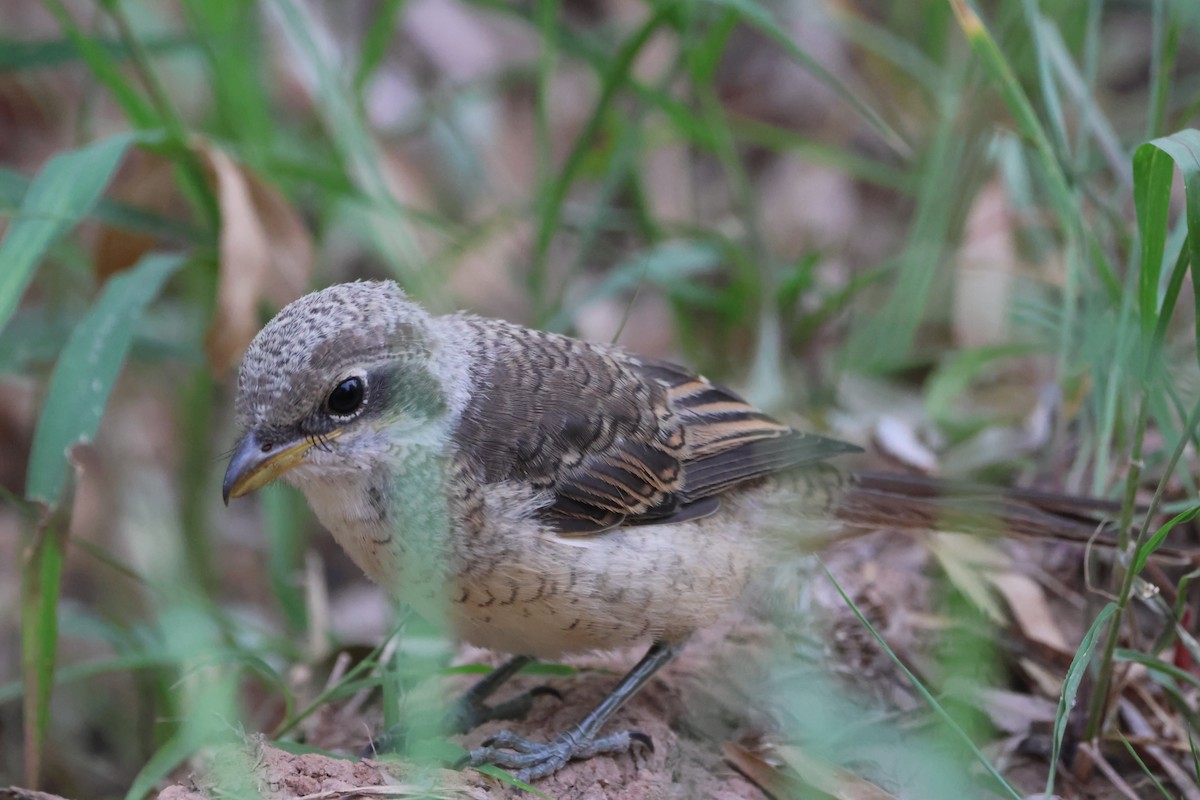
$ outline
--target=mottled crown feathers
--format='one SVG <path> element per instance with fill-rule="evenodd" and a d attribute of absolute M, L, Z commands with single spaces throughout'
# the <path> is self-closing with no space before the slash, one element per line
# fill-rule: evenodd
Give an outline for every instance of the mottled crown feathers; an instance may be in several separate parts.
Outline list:
<path fill-rule="evenodd" d="M 255 337 L 245 355 L 238 378 L 236 415 L 240 427 L 263 423 L 263 414 L 286 416 L 301 413 L 313 398 L 326 392 L 339 371 L 356 365 L 367 366 L 388 360 L 425 354 L 429 346 L 426 329 L 430 316 L 407 297 L 401 288 L 393 281 L 360 281 L 336 285 L 300 298 L 282 309 Z"/>

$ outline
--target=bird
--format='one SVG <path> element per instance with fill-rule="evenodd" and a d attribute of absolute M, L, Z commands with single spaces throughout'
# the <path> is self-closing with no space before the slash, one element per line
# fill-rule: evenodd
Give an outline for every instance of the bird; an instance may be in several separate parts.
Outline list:
<path fill-rule="evenodd" d="M 236 384 L 235 413 L 239 436 L 222 483 L 225 503 L 281 479 L 302 490 L 318 519 L 355 563 L 382 588 L 470 643 L 512 656 L 469 690 L 460 703 L 462 727 L 526 709 L 528 697 L 489 707 L 485 702 L 500 685 L 532 660 L 642 645 L 647 653 L 580 722 L 547 741 L 532 741 L 505 730 L 469 752 L 465 764 L 497 764 L 525 782 L 550 775 L 571 761 L 653 744 L 639 731 L 605 731 L 613 714 L 683 648 L 691 634 L 719 619 L 787 554 L 815 551 L 839 536 L 839 526 L 897 517 L 890 486 L 857 505 L 846 502 L 862 484 L 830 461 L 859 450 L 858 446 L 794 429 L 757 408 L 731 390 L 683 366 L 625 350 L 467 313 L 430 314 L 392 281 L 356 281 L 310 293 L 284 307 L 254 338 L 243 358 Z M 930 525 L 935 512 L 917 502 L 914 526 Z"/>

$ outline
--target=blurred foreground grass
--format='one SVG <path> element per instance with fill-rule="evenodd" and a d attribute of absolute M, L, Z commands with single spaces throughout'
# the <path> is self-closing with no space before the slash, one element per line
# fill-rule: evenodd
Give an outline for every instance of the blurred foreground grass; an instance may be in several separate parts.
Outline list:
<path fill-rule="evenodd" d="M 181 0 L 175 4 L 10 0 L 0 21 L 0 203 L 8 220 L 0 250 L 0 478 L 7 498 L 1 539 L 0 782 L 38 782 L 72 797 L 142 796 L 199 750 L 251 730 L 291 734 L 322 696 L 295 694 L 295 669 L 312 669 L 357 635 L 323 586 L 353 605 L 352 575 L 287 491 L 268 491 L 254 514 L 219 509 L 220 454 L 230 443 L 230 376 L 242 349 L 267 315 L 306 289 L 361 276 L 391 276 L 437 311 L 460 306 L 688 361 L 781 413 L 801 411 L 842 437 L 877 440 L 893 459 L 960 477 L 980 476 L 1124 500 L 1122 560 L 1101 555 L 1080 619 L 1063 622 L 1077 648 L 1051 738 L 1109 750 L 1126 736 L 1147 766 L 1124 777 L 1173 795 L 1200 778 L 1185 748 L 1174 776 L 1116 710 L 1136 661 L 1179 727 L 1170 741 L 1187 743 L 1197 720 L 1195 673 L 1171 652 L 1199 660 L 1190 572 L 1147 569 L 1146 553 L 1166 538 L 1133 512 L 1135 500 L 1187 512 L 1195 496 L 1196 322 L 1189 269 L 1200 250 L 1200 107 L 1200 12 L 1187 0 L 1137 3 L 927 0 L 898 4 L 710 2 L 379 2 L 336 5 L 290 1 Z M 436 631 L 414 630 L 387 649 L 390 672 L 365 661 L 331 691 L 339 697 L 382 682 L 389 698 L 438 669 L 451 650 Z M 987 599 L 943 559 L 947 654 L 958 636 L 991 639 L 997 622 Z M 930 692 L 946 700 L 956 676 L 1011 684 L 980 666 L 992 653 L 972 645 L 946 661 Z M 948 714 L 982 746 L 992 734 L 951 703 Z M 785 717 L 804 721 L 807 709 L 781 688 Z M 962 791 L 946 766 L 945 785 L 921 793 Z M 361 634 L 376 645 L 386 617 Z"/>

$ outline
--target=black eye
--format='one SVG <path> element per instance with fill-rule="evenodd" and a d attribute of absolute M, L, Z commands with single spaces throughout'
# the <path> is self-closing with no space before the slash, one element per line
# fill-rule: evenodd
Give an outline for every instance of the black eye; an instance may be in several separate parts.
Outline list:
<path fill-rule="evenodd" d="M 326 406 L 331 413 L 338 416 L 349 416 L 358 411 L 363 406 L 365 395 L 365 384 L 363 378 L 355 376 L 346 379 L 337 385 L 331 392 L 326 402 Z"/>

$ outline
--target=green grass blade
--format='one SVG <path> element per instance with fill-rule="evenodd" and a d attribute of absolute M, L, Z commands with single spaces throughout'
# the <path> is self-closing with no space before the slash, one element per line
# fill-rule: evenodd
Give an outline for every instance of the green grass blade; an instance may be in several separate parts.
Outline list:
<path fill-rule="evenodd" d="M 1077 693 L 1095 651 L 1099 634 L 1108 620 L 1117 612 L 1117 604 L 1109 602 L 1099 613 L 1084 636 L 1066 673 L 1055 720 L 1049 771 L 1045 795 L 1052 796 L 1057 767 L 1063 738 L 1071 709 L 1074 707 Z"/>
<path fill-rule="evenodd" d="M 133 138 L 128 134 L 120 134 L 53 157 L 32 182 L 0 246 L 0 331 L 5 327 L 49 247 L 86 215 L 95 205 Z"/>
<path fill-rule="evenodd" d="M 7 38 L 0 38 L 0 73 L 46 69 L 62 66 L 79 60 L 81 56 L 79 48 L 75 42 L 68 40 L 31 41 Z M 156 55 L 166 55 L 183 54 L 194 48 L 195 43 L 190 37 L 162 37 L 148 40 L 144 44 L 147 51 Z M 92 38 L 93 42 L 106 57 L 117 62 L 129 59 L 129 50 L 122 42 Z"/>
<path fill-rule="evenodd" d="M 212 236 L 186 221 L 173 218 L 137 207 L 101 197 L 88 217 L 109 226 L 136 233 L 141 233 L 174 243 L 209 246 L 216 245 Z M 16 171 L 0 166 L 0 212 L 17 209 L 25 197 L 32 180 Z"/>
<path fill-rule="evenodd" d="M 361 96 L 369 80 L 383 61 L 396 34 L 396 22 L 399 13 L 405 4 L 398 0 L 384 0 L 379 5 L 360 45 L 357 65 L 353 82 L 355 96 Z"/>
<path fill-rule="evenodd" d="M 1161 796 L 1168 800 L 1172 800 L 1172 796 L 1162 784 L 1154 773 L 1145 763 L 1124 735 L 1118 732 L 1121 741 L 1129 755 L 1133 758 L 1145 775 L 1157 789 Z"/>
<path fill-rule="evenodd" d="M 1190 670 L 1181 668 L 1147 653 L 1125 648 L 1115 648 L 1114 653 L 1114 660 L 1140 664 L 1157 673 L 1174 679 L 1184 684 L 1186 689 L 1194 690 L 1200 689 L 1200 678 L 1193 674 Z"/>
<path fill-rule="evenodd" d="M 1147 330 L 1156 323 L 1158 315 L 1158 291 L 1165 251 L 1169 219 L 1170 197 L 1173 180 L 1173 161 L 1167 152 L 1151 143 L 1139 146 L 1133 157 L 1134 187 L 1134 200 L 1140 240 L 1141 259 L 1138 287 L 1138 303 L 1143 329 Z"/>
<path fill-rule="evenodd" d="M 958 735 L 984 768 L 1007 793 L 1016 800 L 1020 800 L 1022 796 L 1003 777 L 997 769 L 944 707 L 902 661 L 843 589 L 825 564 L 820 562 L 826 576 L 860 623 L 865 627 L 879 646 L 905 675 L 910 683 L 953 732 Z"/>
<path fill-rule="evenodd" d="M 142 129 L 158 127 L 161 120 L 152 105 L 127 78 L 118 65 L 118 55 L 109 52 L 98 40 L 83 33 L 76 24 L 61 0 L 43 0 L 45 5 L 87 65 L 93 77 L 109 90 L 132 125 Z M 128 42 L 124 42 L 125 52 L 129 53 Z"/>
<path fill-rule="evenodd" d="M 617 92 L 628 80 L 636 57 L 651 40 L 654 33 L 667 23 L 674 9 L 674 4 L 666 4 L 655 11 L 619 48 L 602 77 L 602 87 L 591 114 L 585 123 L 555 180 L 550 183 L 539 204 L 537 226 L 530 279 L 540 303 L 544 301 L 550 244 L 559 227 L 560 215 L 569 190 L 584 165 L 585 157 L 594 143 Z M 539 320 L 543 323 L 548 310 L 540 307 L 535 310 Z"/>
<path fill-rule="evenodd" d="M 175 666 L 175 661 L 165 654 L 135 652 L 130 654 L 95 659 L 66 665 L 56 670 L 54 677 L 55 686 L 86 680 L 112 673 L 130 673 L 141 670 L 161 669 Z M 24 681 L 16 680 L 0 685 L 0 704 L 11 702 L 22 697 L 25 692 Z"/>
<path fill-rule="evenodd" d="M 1056 151 L 1047 132 L 1004 53 L 990 34 L 981 19 L 964 0 L 948 0 L 968 41 L 1012 114 L 1020 131 L 1033 142 L 1056 210 L 1064 223 L 1080 229 L 1084 229 L 1082 210 L 1076 202 L 1068 180 L 1058 159 Z"/>
<path fill-rule="evenodd" d="M 1151 62 L 1150 110 L 1147 115 L 1148 137 L 1160 134 L 1165 127 L 1168 102 L 1172 82 L 1171 77 L 1178 52 L 1181 24 L 1180 15 L 1164 0 L 1154 0 L 1152 13 L 1153 27 Z"/>
<path fill-rule="evenodd" d="M 1196 506 L 1178 514 L 1162 526 L 1147 540 L 1138 548 L 1132 568 L 1133 573 L 1139 573 L 1144 568 L 1149 557 L 1161 546 L 1172 529 L 1178 525 L 1193 520 L 1200 512 L 1200 506 Z"/>
<path fill-rule="evenodd" d="M 35 431 L 28 473 L 26 494 L 30 499 L 56 505 L 67 479 L 67 451 L 74 443 L 90 440 L 98 426 L 108 397 L 131 342 L 135 323 L 146 305 L 157 295 L 163 284 L 184 262 L 183 256 L 152 254 L 143 258 L 135 267 L 110 279 L 99 299 L 71 335 L 54 369 L 45 403 Z"/>
<path fill-rule="evenodd" d="M 1186 129 L 1164 137 L 1156 139 L 1139 147 L 1135 154 L 1135 171 L 1139 158 L 1150 159 L 1142 154 L 1147 148 L 1164 153 L 1181 173 L 1184 183 L 1186 202 L 1187 247 L 1192 266 L 1200 264 L 1200 129 Z M 1146 185 L 1143 190 L 1154 196 L 1164 192 L 1169 196 L 1171 185 L 1170 175 L 1163 179 L 1161 173 L 1164 168 L 1159 164 L 1159 156 L 1154 156 L 1154 173 L 1146 178 L 1147 182 L 1153 177 L 1157 181 Z M 1161 253 L 1157 262 L 1149 263 L 1143 260 L 1143 269 L 1156 267 L 1161 270 Z M 1200 344 L 1200 316 L 1196 318 L 1196 341 Z M 1200 282 L 1193 281 L 1193 287 L 1196 297 L 1200 300 Z M 1139 207 L 1139 231 L 1142 226 L 1142 213 Z M 1156 207 L 1164 201 L 1155 199 L 1152 204 Z M 1157 237 L 1159 232 L 1156 228 L 1152 233 Z M 1135 201 L 1137 193 L 1135 176 Z M 1154 218 L 1153 223 L 1158 224 L 1159 220 Z M 1165 237 L 1165 226 L 1161 235 Z M 1157 247 L 1150 255 L 1158 252 Z"/>
<path fill-rule="evenodd" d="M 373 138 L 361 105 L 351 91 L 350 80 L 337 66 L 307 6 L 294 0 L 273 0 L 266 8 L 271 12 L 297 61 L 308 65 L 312 71 L 315 108 L 351 181 L 367 201 L 359 208 L 346 205 L 346 222 L 357 222 L 362 235 L 373 245 L 377 253 L 412 293 L 434 306 L 444 303 L 441 277 L 425 269 L 425 253 L 412 228 L 411 217 L 395 199 L 387 181 L 384 155 Z"/>
<path fill-rule="evenodd" d="M 790 34 L 779 25 L 766 7 L 755 0 L 708 0 L 711 4 L 731 9 L 737 12 L 745 24 L 757 29 L 787 53 L 790 57 L 833 91 L 857 114 L 876 130 L 895 152 L 906 158 L 912 156 L 912 148 L 905 138 L 869 105 L 855 94 L 847 85 L 817 62 L 804 50 L 796 45 Z"/>
<path fill-rule="evenodd" d="M 52 509 L 35 531 L 22 575 L 21 622 L 22 673 L 26 691 L 24 697 L 24 759 L 25 781 L 33 788 L 39 784 L 43 749 L 50 720 L 49 712 L 57 653 L 58 631 L 57 601 L 59 596 L 71 505 L 69 495 L 62 504 Z"/>
<path fill-rule="evenodd" d="M 242 157 L 251 163 L 261 163 L 275 135 L 275 121 L 272 117 L 272 105 L 266 89 L 267 85 L 261 78 L 263 54 L 257 45 L 261 40 L 257 22 L 259 12 L 253 5 L 237 0 L 184 0 L 182 8 L 204 56 L 204 62 L 208 69 L 217 112 L 222 125 L 219 134 L 238 144 Z"/>
<path fill-rule="evenodd" d="M 200 745 L 190 728 L 185 728 L 176 735 L 163 744 L 142 767 L 135 778 L 125 796 L 125 800 L 140 800 L 165 781 L 170 774 L 190 757 Z"/>
<path fill-rule="evenodd" d="M 1072 103 L 1077 107 L 1080 120 L 1077 135 L 1081 143 L 1072 157 L 1076 172 L 1083 172 L 1086 168 L 1086 137 L 1090 136 L 1096 143 L 1111 173 L 1120 180 L 1123 187 L 1128 190 L 1130 181 L 1127 154 L 1113 126 L 1096 98 L 1093 85 L 1088 83 L 1076 64 L 1059 27 L 1043 16 L 1039 29 L 1039 39 L 1048 63 L 1057 79 L 1061 82 Z M 1064 129 L 1062 147 L 1067 147 Z"/>
<path fill-rule="evenodd" d="M 964 89 L 956 85 L 943 93 L 933 140 L 920 167 L 915 217 L 908 231 L 904 248 L 894 263 L 895 283 L 880 311 L 854 328 L 846 349 L 846 362 L 866 371 L 888 371 L 902 366 L 909 359 L 923 313 L 928 305 L 936 276 L 952 237 L 956 209 L 963 199 L 956 189 L 961 186 L 963 173 L 969 169 L 969 142 L 965 141 L 957 126 L 957 98 Z M 957 81 L 957 76 L 951 75 L 948 81 Z"/>

